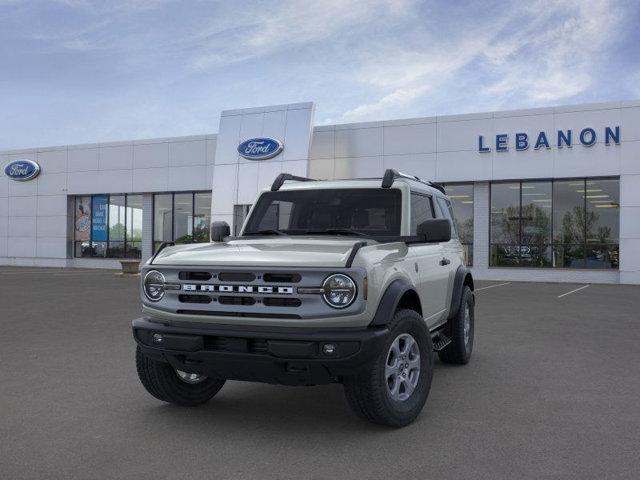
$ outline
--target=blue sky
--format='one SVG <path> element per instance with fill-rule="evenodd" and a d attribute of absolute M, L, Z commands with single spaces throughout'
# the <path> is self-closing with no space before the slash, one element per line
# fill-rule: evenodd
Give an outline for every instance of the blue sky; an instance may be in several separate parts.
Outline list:
<path fill-rule="evenodd" d="M 168 0 L 110 1 L 65 0 L 34 1 L 0 0 L 0 149 L 209 133 L 216 132 L 221 109 L 305 101 L 316 101 L 316 124 L 340 123 L 640 98 L 640 1 L 484 1 L 480 2 L 389 0 L 172 1 Z"/>

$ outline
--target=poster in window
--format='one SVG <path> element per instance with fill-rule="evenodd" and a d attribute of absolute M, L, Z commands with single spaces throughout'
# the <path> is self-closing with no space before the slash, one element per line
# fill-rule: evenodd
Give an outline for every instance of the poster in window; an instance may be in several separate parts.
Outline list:
<path fill-rule="evenodd" d="M 95 242 L 102 242 L 107 241 L 107 223 L 108 195 L 93 195 L 92 210 L 92 240 Z"/>
<path fill-rule="evenodd" d="M 90 241 L 91 223 L 91 196 L 83 196 L 81 197 L 76 197 L 75 216 L 75 232 L 74 237 L 76 241 Z"/>

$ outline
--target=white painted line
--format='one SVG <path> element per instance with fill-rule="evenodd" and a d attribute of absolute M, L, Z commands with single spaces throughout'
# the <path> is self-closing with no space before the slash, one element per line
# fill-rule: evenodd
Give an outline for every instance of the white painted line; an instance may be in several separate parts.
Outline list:
<path fill-rule="evenodd" d="M 584 289 L 590 286 L 589 284 L 583 286 L 573 290 L 560 295 L 556 298 L 561 298 Z"/>
<path fill-rule="evenodd" d="M 506 282 L 504 283 L 496 284 L 485 286 L 486 287 L 477 288 L 473 291 L 479 291 L 496 287 L 507 285 L 511 283 L 512 282 Z"/>
<path fill-rule="evenodd" d="M 0 276 L 11 275 L 33 275 L 56 276 L 64 276 L 87 275 L 101 275 L 112 274 L 116 270 L 112 271 L 110 270 L 104 271 L 91 272 L 85 271 L 72 272 L 72 271 L 67 272 L 55 271 L 56 272 L 38 270 L 39 271 L 0 271 Z"/>

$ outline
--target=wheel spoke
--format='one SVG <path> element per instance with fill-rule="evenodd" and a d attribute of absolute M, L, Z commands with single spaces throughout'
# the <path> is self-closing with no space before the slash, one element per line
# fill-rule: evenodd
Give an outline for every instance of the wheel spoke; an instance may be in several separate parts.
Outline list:
<path fill-rule="evenodd" d="M 409 397 L 413 392 L 415 387 L 412 384 L 408 379 L 409 378 L 403 378 L 402 380 L 403 390 L 402 395 L 403 399 L 405 399 Z"/>
<path fill-rule="evenodd" d="M 409 367 L 409 371 L 416 370 L 416 369 L 419 370 L 420 368 L 420 358 L 419 356 L 417 357 L 408 361 Z"/>
<path fill-rule="evenodd" d="M 400 377 L 397 375 L 393 375 L 391 376 L 392 382 L 390 386 L 389 387 L 389 382 L 387 382 L 392 397 L 396 397 L 398 395 L 398 391 L 400 386 Z"/>
<path fill-rule="evenodd" d="M 407 355 L 411 350 L 415 344 L 414 338 L 410 336 L 406 336 L 405 338 L 404 336 L 404 344 L 402 349 L 400 353 L 402 355 Z"/>

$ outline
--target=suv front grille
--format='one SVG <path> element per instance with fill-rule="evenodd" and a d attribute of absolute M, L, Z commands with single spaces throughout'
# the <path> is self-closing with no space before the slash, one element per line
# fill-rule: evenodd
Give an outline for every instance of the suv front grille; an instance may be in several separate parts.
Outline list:
<path fill-rule="evenodd" d="M 155 307 L 181 315 L 201 315 L 223 317 L 245 317 L 271 319 L 294 319 L 326 317 L 339 313 L 326 304 L 320 292 L 320 287 L 328 275 L 336 272 L 332 268 L 312 269 L 302 268 L 297 272 L 289 268 L 279 271 L 275 268 L 227 267 L 209 267 L 184 266 L 176 267 L 159 268 L 170 287 L 166 289 L 164 299 Z M 356 302 L 354 306 L 338 312 L 342 315 L 351 314 L 358 308 L 362 308 L 363 302 Z M 361 273 L 355 270 L 346 271 L 359 285 L 362 281 Z"/>

